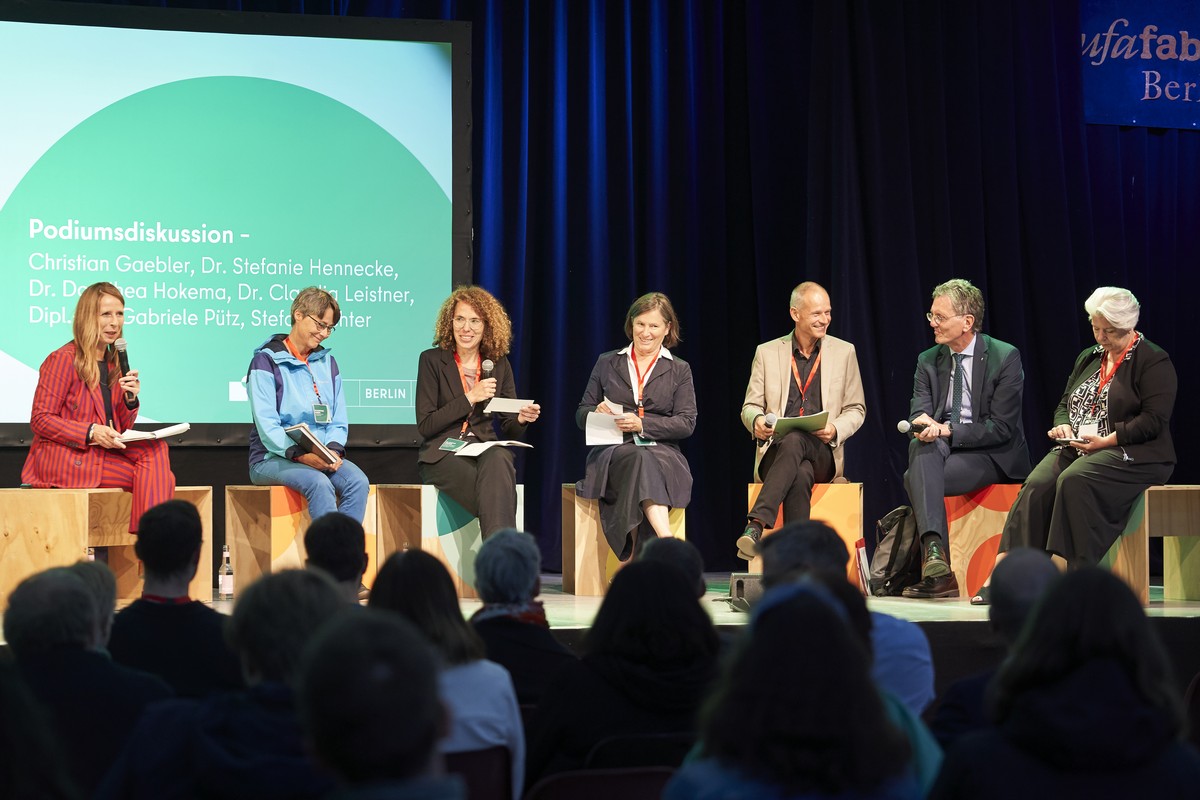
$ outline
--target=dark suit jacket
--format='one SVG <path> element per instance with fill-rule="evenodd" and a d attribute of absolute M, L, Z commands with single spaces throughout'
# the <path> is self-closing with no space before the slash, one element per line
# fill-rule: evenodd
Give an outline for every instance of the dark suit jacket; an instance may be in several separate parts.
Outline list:
<path fill-rule="evenodd" d="M 1023 370 L 1019 351 L 1012 345 L 979 333 L 972 363 L 971 403 L 973 419 L 971 423 L 954 425 L 950 442 L 951 450 L 987 453 L 1007 478 L 1014 482 L 1022 481 L 1030 472 L 1030 460 L 1022 423 Z M 914 419 L 924 412 L 937 421 L 946 416 L 946 399 L 949 393 L 953 360 L 948 346 L 937 345 L 918 355 L 909 419 Z"/>
<path fill-rule="evenodd" d="M 698 414 L 690 365 L 674 355 L 660 359 L 646 380 L 643 390 L 643 435 L 659 444 L 649 449 L 651 457 L 659 463 L 666 481 L 672 507 L 685 507 L 690 502 L 691 490 L 690 468 L 679 447 L 679 441 L 692 435 Z M 585 428 L 587 414 L 592 411 L 606 398 L 622 406 L 625 413 L 636 412 L 636 403 L 628 369 L 629 353 L 624 349 L 602 354 L 596 362 L 576 414 L 576 421 L 580 428 Z M 611 461 L 613 446 L 592 447 L 588 454 L 584 479 L 577 483 L 577 490 L 582 497 L 597 498 L 604 495 L 608 480 L 608 466 Z M 625 434 L 624 448 L 633 440 L 632 434 Z"/>
<path fill-rule="evenodd" d="M 106 424 L 103 390 L 110 393 L 116 431 L 124 431 L 132 427 L 137 415 L 137 404 L 127 409 L 120 386 L 87 388 L 79 378 L 74 368 L 75 344 L 70 342 L 50 354 L 41 365 L 33 402 L 30 421 L 34 436 L 22 473 L 22 482 L 35 487 L 94 488 L 99 485 L 104 463 L 103 448 L 88 446 L 86 439 L 90 424 Z"/>
<path fill-rule="evenodd" d="M 1177 375 L 1170 358 L 1164 350 L 1143 337 L 1126 362 L 1119 366 L 1108 388 L 1108 411 L 1111 429 L 1116 432 L 1118 446 L 1122 447 L 1130 458 L 1143 463 L 1177 463 L 1169 425 L 1177 390 Z M 1101 347 L 1093 346 L 1084 350 L 1077 358 L 1054 418 L 1054 425 L 1069 424 L 1068 402 L 1075 389 L 1098 370 L 1103 354 Z"/>
<path fill-rule="evenodd" d="M 422 463 L 437 463 L 450 452 L 439 449 L 446 439 L 458 436 L 463 419 L 470 415 L 469 430 L 477 441 L 493 441 L 498 439 L 494 423 L 499 422 L 504 439 L 523 439 L 527 427 L 520 423 L 515 414 L 484 415 L 482 403 L 473 408 L 463 391 L 461 378 L 452 351 L 433 348 L 420 353 L 415 402 L 418 430 L 423 439 L 420 447 L 418 460 Z M 492 377 L 497 379 L 496 397 L 516 398 L 515 384 L 511 366 L 506 357 L 493 359 L 495 364 Z"/>

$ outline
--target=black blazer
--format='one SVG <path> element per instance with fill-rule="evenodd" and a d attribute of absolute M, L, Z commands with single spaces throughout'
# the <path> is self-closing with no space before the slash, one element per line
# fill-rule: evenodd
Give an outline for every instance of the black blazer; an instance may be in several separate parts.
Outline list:
<path fill-rule="evenodd" d="M 1126 363 L 1120 365 L 1108 388 L 1109 428 L 1116 432 L 1118 446 L 1123 448 L 1128 456 L 1138 462 L 1175 464 L 1176 460 L 1169 424 L 1177 391 L 1177 375 L 1170 358 L 1166 352 L 1143 336 Z M 1103 356 L 1103 349 L 1096 345 L 1086 349 L 1078 356 L 1062 397 L 1054 415 L 1054 425 L 1069 424 L 1068 402 L 1075 389 L 1098 370 Z"/>
<path fill-rule="evenodd" d="M 951 450 L 987 453 L 1007 478 L 1015 482 L 1024 480 L 1030 470 L 1030 461 L 1022 420 L 1023 369 L 1019 352 L 1014 346 L 989 336 L 978 334 L 972 365 L 971 399 L 973 422 L 954 425 L 950 442 Z M 952 351 L 945 345 L 937 345 L 918 355 L 909 419 L 914 419 L 923 413 L 938 421 L 946 415 L 945 405 L 951 383 Z"/>
<path fill-rule="evenodd" d="M 446 439 L 458 436 L 463 419 L 471 416 L 468 429 L 477 441 L 493 441 L 498 439 L 494 423 L 498 422 L 504 439 L 523 439 L 527 427 L 518 421 L 516 414 L 483 414 L 484 402 L 473 407 L 465 395 L 453 352 L 439 348 L 433 348 L 420 353 L 415 402 L 418 431 L 423 440 L 420 446 L 418 459 L 420 463 L 435 463 L 451 452 L 438 449 Z M 493 376 L 497 381 L 496 397 L 516 398 L 515 384 L 510 362 L 503 356 L 496 359 Z"/>

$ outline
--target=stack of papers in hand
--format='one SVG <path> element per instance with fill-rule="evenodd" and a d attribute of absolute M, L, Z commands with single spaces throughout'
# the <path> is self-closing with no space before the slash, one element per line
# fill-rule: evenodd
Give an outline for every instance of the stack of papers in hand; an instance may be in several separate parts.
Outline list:
<path fill-rule="evenodd" d="M 190 430 L 190 423 L 180 423 L 162 428 L 156 431 L 151 431 L 127 430 L 120 435 L 120 441 L 125 442 L 160 439 L 166 439 L 172 437 L 177 436 Z"/>

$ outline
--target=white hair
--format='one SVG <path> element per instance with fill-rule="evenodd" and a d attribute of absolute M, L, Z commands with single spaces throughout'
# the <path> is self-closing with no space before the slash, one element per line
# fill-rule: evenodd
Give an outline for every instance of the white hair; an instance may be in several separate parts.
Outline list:
<path fill-rule="evenodd" d="M 1137 326 L 1140 315 L 1140 305 L 1133 293 L 1126 289 L 1115 287 L 1100 287 L 1095 290 L 1084 303 L 1085 310 L 1089 318 L 1097 314 L 1101 316 L 1115 327 L 1122 330 L 1133 330 Z"/>

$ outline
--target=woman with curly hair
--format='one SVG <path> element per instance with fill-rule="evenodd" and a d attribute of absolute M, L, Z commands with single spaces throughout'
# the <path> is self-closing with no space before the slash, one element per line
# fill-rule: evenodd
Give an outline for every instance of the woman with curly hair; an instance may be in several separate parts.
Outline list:
<path fill-rule="evenodd" d="M 515 413 L 484 414 L 484 408 L 492 397 L 516 397 L 512 368 L 507 359 L 512 337 L 511 322 L 502 305 L 489 292 L 477 286 L 460 286 L 444 301 L 435 321 L 433 347 L 420 355 L 415 400 L 418 430 L 423 439 L 419 452 L 419 471 L 423 482 L 437 487 L 478 519 L 483 537 L 501 529 L 516 527 L 515 469 L 512 452 L 506 447 L 491 447 L 477 457 L 449 457 L 468 443 L 497 441 L 496 422 L 505 439 L 522 439 L 527 425 L 539 418 L 540 406 L 532 402 Z"/>

